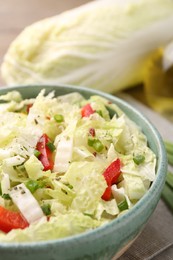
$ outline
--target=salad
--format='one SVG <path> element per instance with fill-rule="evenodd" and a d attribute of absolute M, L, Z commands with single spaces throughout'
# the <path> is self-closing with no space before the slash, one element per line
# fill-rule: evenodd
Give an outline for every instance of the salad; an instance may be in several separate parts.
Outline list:
<path fill-rule="evenodd" d="M 55 97 L 54 92 L 47 94 L 43 89 L 35 99 L 23 99 L 19 91 L 12 91 L 0 96 L 1 103 L 0 108 L 0 242 L 28 242 L 55 239 L 73 235 L 96 228 L 109 222 L 123 214 L 136 204 L 147 191 L 155 178 L 156 156 L 148 146 L 146 137 L 138 126 L 128 118 L 118 106 L 99 96 L 92 96 L 87 100 L 77 92 Z"/>

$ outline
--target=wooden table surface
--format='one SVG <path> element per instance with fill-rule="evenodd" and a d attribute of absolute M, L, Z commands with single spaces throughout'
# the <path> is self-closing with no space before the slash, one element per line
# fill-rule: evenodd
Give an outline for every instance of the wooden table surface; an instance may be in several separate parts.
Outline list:
<path fill-rule="evenodd" d="M 24 28 L 34 22 L 42 19 L 48 17 L 53 16 L 59 13 L 83 4 L 89 2 L 89 0 L 63 0 L 65 1 L 57 0 L 31 0 L 27 1 L 23 0 L 0 0 L 0 64 L 2 63 L 3 57 L 7 50 L 9 45 Z M 0 85 L 5 85 L 2 79 L 0 75 Z"/>

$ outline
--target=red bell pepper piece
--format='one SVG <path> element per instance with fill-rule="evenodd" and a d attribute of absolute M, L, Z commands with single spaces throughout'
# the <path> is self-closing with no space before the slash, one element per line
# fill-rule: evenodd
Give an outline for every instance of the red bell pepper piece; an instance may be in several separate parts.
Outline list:
<path fill-rule="evenodd" d="M 94 128 L 90 128 L 89 130 L 89 134 L 93 137 L 95 137 L 96 133 L 95 135 L 95 129 Z"/>
<path fill-rule="evenodd" d="M 105 191 L 103 195 L 102 194 L 102 199 L 105 200 L 109 200 L 111 196 L 111 186 L 116 183 L 121 173 L 120 169 L 121 163 L 120 164 L 120 159 L 116 159 L 118 160 L 113 161 L 104 172 L 103 175 L 106 181 L 108 186 Z"/>
<path fill-rule="evenodd" d="M 92 108 L 90 104 L 86 104 L 83 108 L 82 106 L 81 113 L 82 117 L 88 117 L 95 112 Z"/>
<path fill-rule="evenodd" d="M 43 134 L 39 140 L 36 146 L 36 149 L 40 152 L 40 156 L 39 154 L 38 158 L 41 162 L 43 164 L 44 168 L 45 171 L 50 170 L 52 170 L 54 165 L 54 157 L 53 153 L 49 148 L 47 145 L 50 141 L 48 136 L 45 134 Z"/>
<path fill-rule="evenodd" d="M 19 212 L 14 212 L 6 209 L 1 206 L 0 207 L 0 230 L 6 233 L 7 233 L 13 229 L 23 229 L 29 226 L 28 222 L 27 222 Z"/>
<path fill-rule="evenodd" d="M 33 105 L 34 104 L 28 104 L 26 108 L 27 114 L 28 114 L 30 109 Z"/>
<path fill-rule="evenodd" d="M 102 196 L 102 198 L 103 200 L 108 201 L 110 199 L 111 195 L 111 185 L 108 185 L 106 189 L 105 190 L 105 191 Z"/>

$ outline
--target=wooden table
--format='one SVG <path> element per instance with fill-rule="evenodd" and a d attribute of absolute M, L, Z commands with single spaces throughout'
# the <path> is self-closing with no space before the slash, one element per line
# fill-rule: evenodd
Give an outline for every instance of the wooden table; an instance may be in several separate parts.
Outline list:
<path fill-rule="evenodd" d="M 0 0 L 0 64 L 2 63 L 3 57 L 7 50 L 9 45 L 24 28 L 34 22 L 44 18 L 56 15 L 61 12 L 75 7 L 85 3 L 89 2 L 89 0 L 63 0 L 65 1 L 57 0 L 31 0 L 27 1 L 23 0 Z M 0 75 L 0 85 L 3 85 L 4 83 Z"/>

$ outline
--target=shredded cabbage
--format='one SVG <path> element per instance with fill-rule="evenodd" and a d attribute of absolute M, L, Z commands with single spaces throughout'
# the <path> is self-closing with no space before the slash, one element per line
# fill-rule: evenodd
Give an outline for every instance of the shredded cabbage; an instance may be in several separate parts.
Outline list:
<path fill-rule="evenodd" d="M 18 100 L 17 111 L 15 106 L 11 111 L 1 111 L 1 103 L 0 107 L 0 184 L 1 188 L 0 205 L 8 210 L 17 211 L 29 220 L 30 226 L 23 230 L 12 230 L 7 234 L 0 233 L 0 241 L 14 242 L 35 241 L 59 238 L 72 235 L 92 229 L 109 222 L 131 208 L 146 193 L 155 177 L 156 156 L 148 146 L 146 137 L 138 126 L 127 117 L 120 108 L 100 96 L 92 96 L 87 100 L 78 93 L 64 95 L 56 98 L 53 92 L 46 95 L 43 89 L 36 98 L 29 100 Z M 103 195 L 108 187 L 108 183 L 104 174 L 111 164 L 118 159 L 121 161 L 120 175 L 115 184 L 111 184 L 111 192 L 110 197 L 107 201 Z M 92 113 L 87 116 L 82 116 L 82 111 L 87 103 L 92 107 Z M 50 141 L 46 144 L 42 143 L 40 151 L 38 144 L 43 134 L 48 136 Z M 0 98 L 6 100 L 7 104 L 14 101 L 12 92 Z M 54 165 L 51 169 L 45 169 L 45 158 L 49 161 L 52 157 Z M 30 215 L 28 208 L 32 205 L 34 213 Z M 57 121 L 55 115 L 60 115 L 63 120 Z M 25 198 L 20 191 L 21 186 L 25 194 Z M 30 109 L 26 111 L 26 106 L 31 104 Z M 93 145 L 93 140 L 97 142 L 97 147 Z M 20 92 L 14 95 L 20 97 Z M 97 149 L 100 144 L 102 149 Z"/>

